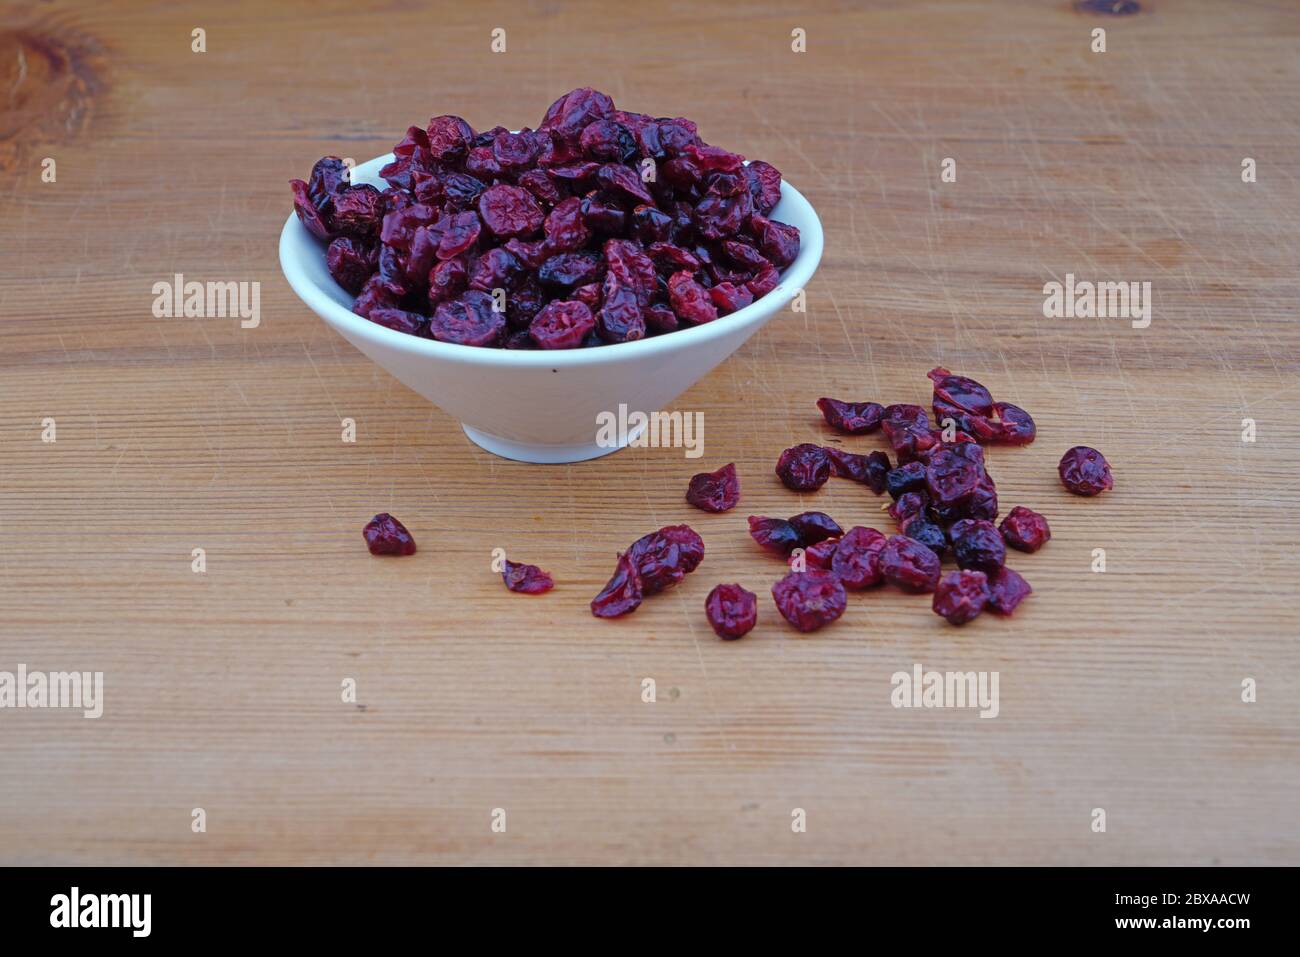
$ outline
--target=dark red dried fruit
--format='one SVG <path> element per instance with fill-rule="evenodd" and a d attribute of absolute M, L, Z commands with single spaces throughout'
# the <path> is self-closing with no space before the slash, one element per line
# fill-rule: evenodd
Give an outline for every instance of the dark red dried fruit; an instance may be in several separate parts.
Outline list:
<path fill-rule="evenodd" d="M 704 555 L 704 544 L 699 535 L 686 525 L 665 527 L 641 537 L 629 547 L 627 554 L 635 564 L 645 595 L 652 595 L 676 584 L 697 567 Z"/>
<path fill-rule="evenodd" d="M 923 491 L 904 492 L 897 500 L 888 507 L 888 513 L 901 527 L 913 518 L 924 513 L 929 505 L 928 495 Z"/>
<path fill-rule="evenodd" d="M 987 417 L 993 410 L 993 399 L 988 390 L 978 382 L 965 376 L 956 375 L 941 367 L 937 367 L 928 373 L 928 377 L 934 382 L 933 391 L 935 400 L 955 407 L 960 410 Z"/>
<path fill-rule="evenodd" d="M 863 434 L 872 432 L 879 428 L 884 414 L 884 407 L 874 402 L 853 403 L 824 397 L 817 400 L 817 404 L 828 424 L 838 431 L 848 434 Z"/>
<path fill-rule="evenodd" d="M 900 528 L 903 534 L 927 546 L 942 559 L 948 549 L 948 539 L 944 530 L 937 525 L 925 519 L 923 515 L 915 515 L 900 523 Z"/>
<path fill-rule="evenodd" d="M 839 536 L 832 536 L 800 550 L 796 549 L 792 554 L 790 560 L 792 570 L 805 570 L 809 568 L 831 569 L 833 557 L 841 540 Z M 800 569 L 795 568 L 796 557 L 802 555 L 804 563 L 804 568 Z"/>
<path fill-rule="evenodd" d="M 532 320 L 528 328 L 528 335 L 538 347 L 545 349 L 570 349 L 580 347 L 586 337 L 595 327 L 595 320 L 589 308 L 581 302 L 556 300 L 545 305 Z"/>
<path fill-rule="evenodd" d="M 363 535 L 371 555 L 390 555 L 407 556 L 415 553 L 416 545 L 412 536 L 400 521 L 388 513 L 379 513 L 363 528 Z"/>
<path fill-rule="evenodd" d="M 430 336 L 440 341 L 471 346 L 495 346 L 503 343 L 506 327 L 505 315 L 495 311 L 492 297 L 488 293 L 470 290 L 455 300 L 438 305 L 430 323 Z"/>
<path fill-rule="evenodd" d="M 730 463 L 711 473 L 698 473 L 690 479 L 685 497 L 687 502 L 706 512 L 718 513 L 728 511 L 738 503 L 740 496 L 740 487 L 734 463 Z"/>
<path fill-rule="evenodd" d="M 378 249 L 372 241 L 346 236 L 334 239 L 327 248 L 326 263 L 330 274 L 341 287 L 354 296 L 360 293 L 368 280 L 378 267 Z"/>
<path fill-rule="evenodd" d="M 1113 479 L 1109 465 L 1103 455 L 1095 449 L 1084 446 L 1076 446 L 1067 451 L 1059 463 L 1058 472 L 1062 483 L 1067 490 L 1077 495 L 1088 497 L 1096 495 L 1113 488 Z"/>
<path fill-rule="evenodd" d="M 839 525 L 826 513 L 817 511 L 806 511 L 792 517 L 788 520 L 799 536 L 800 544 L 805 547 L 813 545 L 827 538 L 842 535 L 843 531 Z"/>
<path fill-rule="evenodd" d="M 929 455 L 924 469 L 926 489 L 932 501 L 940 505 L 957 505 L 968 500 L 983 476 L 983 468 L 976 462 L 952 448 L 942 448 L 934 451 Z"/>
<path fill-rule="evenodd" d="M 782 451 L 775 470 L 782 483 L 788 488 L 795 491 L 814 491 L 824 485 L 831 475 L 831 460 L 826 450 L 820 446 L 804 443 Z"/>
<path fill-rule="evenodd" d="M 989 601 L 990 591 L 985 573 L 977 570 L 963 570 L 947 573 L 937 585 L 932 604 L 934 612 L 947 620 L 950 624 L 959 625 L 965 624 L 979 615 Z"/>
<path fill-rule="evenodd" d="M 370 321 L 396 331 L 424 338 L 428 338 L 429 319 L 421 314 L 390 307 L 377 307 L 371 310 L 368 317 Z"/>
<path fill-rule="evenodd" d="M 669 302 L 675 314 L 684 322 L 691 325 L 698 325 L 712 321 L 718 317 L 717 309 L 705 289 L 694 279 L 692 274 L 686 271 L 680 271 L 672 275 L 668 281 L 668 292 Z"/>
<path fill-rule="evenodd" d="M 881 571 L 885 580 L 907 591 L 916 592 L 930 592 L 934 590 L 940 577 L 941 565 L 939 557 L 928 547 L 905 536 L 893 536 L 888 539 L 881 551 L 879 561 Z"/>
<path fill-rule="evenodd" d="M 786 555 L 801 544 L 799 533 L 788 520 L 758 516 L 748 516 L 749 533 L 752 539 L 765 549 L 780 555 Z"/>
<path fill-rule="evenodd" d="M 960 568 L 980 570 L 992 574 L 1005 563 L 1006 547 L 1003 537 L 991 521 L 980 519 L 962 519 L 951 526 L 949 533 L 955 559 Z"/>
<path fill-rule="evenodd" d="M 527 190 L 504 184 L 497 184 L 486 189 L 478 199 L 478 211 L 483 223 L 495 236 L 504 239 L 514 236 L 527 237 L 541 228 L 545 217 L 535 198 Z"/>
<path fill-rule="evenodd" d="M 1036 435 L 1036 426 L 1031 416 L 1024 410 L 1010 403 L 998 402 L 994 404 L 995 414 L 999 421 L 992 441 L 1003 444 L 1024 445 L 1033 442 Z"/>
<path fill-rule="evenodd" d="M 874 529 L 856 525 L 841 537 L 832 558 L 831 569 L 843 582 L 847 589 L 860 590 L 880 583 L 883 579 L 883 571 L 880 562 L 880 556 L 886 544 L 886 536 Z"/>
<path fill-rule="evenodd" d="M 613 575 L 601 591 L 590 603 L 592 614 L 597 617 L 606 618 L 617 617 L 635 610 L 641 603 L 643 595 L 643 583 L 633 559 L 629 553 L 620 556 Z"/>
<path fill-rule="evenodd" d="M 1042 547 L 1051 537 L 1050 528 L 1044 516 L 1026 507 L 1016 506 L 1003 520 L 999 528 L 1007 545 L 1018 550 L 1032 553 Z"/>
<path fill-rule="evenodd" d="M 1025 579 L 1009 567 L 1003 566 L 996 573 L 989 577 L 989 587 L 990 595 L 988 603 L 989 609 L 999 614 L 1010 615 L 1021 602 L 1032 593 L 1032 588 Z"/>
<path fill-rule="evenodd" d="M 885 491 L 887 475 L 891 470 L 888 456 L 883 452 L 877 450 L 865 455 L 847 452 L 835 447 L 824 447 L 831 460 L 832 476 L 845 478 L 864 484 L 878 495 Z"/>
<path fill-rule="evenodd" d="M 928 415 L 922 407 L 908 404 L 897 404 L 886 407 L 881 426 L 886 438 L 897 455 L 899 464 L 903 465 L 915 459 L 921 454 L 939 444 L 939 438 L 930 427 Z"/>
<path fill-rule="evenodd" d="M 737 584 L 719 584 L 710 591 L 705 602 L 706 617 L 717 635 L 726 640 L 735 640 L 747 634 L 756 624 L 757 614 L 757 596 Z"/>
<path fill-rule="evenodd" d="M 382 195 L 375 187 L 367 184 L 346 187 L 333 197 L 333 207 L 331 221 L 334 232 L 368 239 L 377 232 L 384 216 L 384 203 Z"/>
<path fill-rule="evenodd" d="M 550 590 L 555 586 L 551 575 L 534 565 L 512 562 L 505 559 L 502 575 L 506 587 L 513 592 L 528 594 L 539 594 Z"/>
<path fill-rule="evenodd" d="M 901 465 L 887 473 L 885 479 L 885 486 L 892 498 L 897 500 L 907 493 L 923 490 L 926 486 L 926 466 L 917 460 Z"/>
<path fill-rule="evenodd" d="M 773 585 L 772 592 L 777 609 L 787 621 L 802 633 L 812 632 L 838 619 L 846 609 L 847 597 L 844 586 L 837 575 L 831 572 L 816 569 L 804 572 L 792 572 Z"/>

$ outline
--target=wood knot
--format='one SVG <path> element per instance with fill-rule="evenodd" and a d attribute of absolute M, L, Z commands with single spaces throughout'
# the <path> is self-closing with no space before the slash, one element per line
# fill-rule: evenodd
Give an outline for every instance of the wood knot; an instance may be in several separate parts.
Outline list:
<path fill-rule="evenodd" d="M 36 148 L 73 139 L 88 127 L 96 101 L 106 87 L 106 58 L 100 45 L 92 39 L 61 26 L 49 29 L 34 27 L 0 30 L 0 168 L 10 168 L 23 153 Z"/>

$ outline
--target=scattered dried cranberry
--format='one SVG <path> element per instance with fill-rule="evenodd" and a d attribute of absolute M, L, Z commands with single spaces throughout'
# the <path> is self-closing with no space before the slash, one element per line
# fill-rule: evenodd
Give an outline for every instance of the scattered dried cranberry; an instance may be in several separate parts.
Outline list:
<path fill-rule="evenodd" d="M 834 573 L 821 570 L 811 570 L 803 572 L 792 572 L 773 585 L 772 592 L 777 609 L 787 621 L 799 631 L 805 633 L 814 631 L 838 619 L 846 609 L 847 597 L 844 586 Z"/>
<path fill-rule="evenodd" d="M 928 416 L 923 407 L 907 404 L 894 404 L 886 407 L 881 423 L 882 430 L 897 456 L 900 466 L 915 459 L 922 453 L 938 444 L 939 440 L 936 433 L 931 429 Z"/>
<path fill-rule="evenodd" d="M 623 554 L 619 559 L 614 574 L 602 590 L 590 603 L 592 614 L 597 617 L 608 618 L 617 617 L 635 610 L 641 603 L 643 595 L 642 581 L 631 554 Z"/>
<path fill-rule="evenodd" d="M 826 513 L 817 511 L 807 511 L 791 517 L 788 521 L 795 528 L 802 546 L 807 547 L 831 537 L 840 536 L 843 532 L 840 526 Z"/>
<path fill-rule="evenodd" d="M 699 473 L 691 477 L 686 494 L 686 501 L 703 511 L 717 513 L 728 511 L 738 503 L 740 495 L 739 481 L 734 463 L 730 463 L 711 473 Z"/>
<path fill-rule="evenodd" d="M 824 447 L 831 461 L 831 471 L 833 476 L 846 478 L 865 485 L 878 495 L 885 490 L 887 476 L 891 469 L 888 457 L 884 452 L 876 450 L 865 455 L 847 452 L 835 447 Z"/>
<path fill-rule="evenodd" d="M 831 459 L 825 448 L 816 445 L 804 443 L 785 450 L 781 454 L 775 470 L 784 485 L 794 491 L 813 491 L 821 487 L 829 479 L 831 472 Z"/>
<path fill-rule="evenodd" d="M 1077 446 L 1067 451 L 1059 463 L 1058 470 L 1062 484 L 1068 491 L 1081 496 L 1094 496 L 1113 487 L 1113 480 L 1109 465 L 1103 455 L 1096 450 L 1085 446 Z"/>
<path fill-rule="evenodd" d="M 728 640 L 738 639 L 750 631 L 757 622 L 757 596 L 737 584 L 718 584 L 708 594 L 705 604 L 706 616 L 712 628 L 719 637 Z"/>
<path fill-rule="evenodd" d="M 888 507 L 888 513 L 901 527 L 913 518 L 924 514 L 930 503 L 927 494 L 923 491 L 904 492 L 895 502 Z"/>
<path fill-rule="evenodd" d="M 880 569 L 885 580 L 907 591 L 918 592 L 930 592 L 934 590 L 940 577 L 941 565 L 939 557 L 927 546 L 904 536 L 893 536 L 888 539 L 881 551 L 879 559 Z"/>
<path fill-rule="evenodd" d="M 1009 615 L 1013 613 L 1018 604 L 1032 593 L 1032 588 L 1025 579 L 1009 567 L 1003 566 L 988 578 L 990 595 L 987 607 L 998 614 Z"/>
<path fill-rule="evenodd" d="M 916 515 L 907 519 L 900 527 L 904 535 L 926 545 L 942 559 L 948 549 L 948 538 L 943 529 L 937 525 L 925 519 L 923 515 Z"/>
<path fill-rule="evenodd" d="M 980 519 L 962 519 L 952 525 L 949 530 L 954 556 L 959 568 L 979 570 L 992 574 L 1005 563 L 1006 547 L 1002 535 L 991 521 Z"/>
<path fill-rule="evenodd" d="M 879 428 L 884 412 L 884 407 L 874 402 L 854 403 L 824 397 L 817 400 L 817 404 L 828 424 L 838 431 L 849 434 L 860 434 L 869 433 Z"/>
<path fill-rule="evenodd" d="M 327 261 L 332 276 L 355 300 L 353 312 L 370 319 L 376 306 L 423 314 L 436 339 L 467 345 L 512 348 L 585 348 L 665 334 L 736 312 L 773 290 L 800 249 L 799 229 L 768 218 L 781 197 L 781 173 L 773 167 L 703 143 L 694 122 L 617 110 L 608 95 L 585 87 L 565 94 L 549 107 L 538 129 L 474 131 L 460 116 L 442 115 L 408 129 L 379 175 L 389 188 L 351 183 L 348 167 L 335 156 L 317 161 L 308 180 L 290 181 L 294 210 L 308 231 L 331 246 Z M 483 328 L 478 304 L 467 298 L 470 292 L 490 293 L 505 289 L 507 329 Z M 530 330 L 530 323 L 553 301 L 582 303 L 592 314 L 597 335 L 575 331 L 587 323 L 567 310 Z M 450 310 L 440 322 L 436 311 L 444 305 Z"/>
<path fill-rule="evenodd" d="M 400 521 L 388 513 L 379 513 L 363 528 L 363 535 L 372 555 L 398 555 L 402 556 L 414 554 L 416 550 L 416 545 L 412 536 Z"/>
<path fill-rule="evenodd" d="M 758 516 L 749 516 L 748 520 L 750 537 L 765 549 L 780 555 L 786 555 L 801 544 L 799 533 L 788 520 Z"/>
<path fill-rule="evenodd" d="M 635 564 L 645 595 L 653 595 L 677 583 L 698 566 L 704 555 L 704 542 L 688 525 L 665 526 L 642 537 L 632 544 L 627 553 Z"/>
<path fill-rule="evenodd" d="M 1023 445 L 1033 442 L 1036 435 L 1036 426 L 1031 416 L 1024 410 L 1009 403 L 997 402 L 994 407 L 999 423 L 992 441 L 1004 444 Z"/>
<path fill-rule="evenodd" d="M 1007 546 L 1026 552 L 1035 552 L 1051 538 L 1050 528 L 1044 516 L 1026 507 L 1016 506 L 1004 519 L 999 527 Z"/>
<path fill-rule="evenodd" d="M 886 543 L 886 537 L 878 531 L 869 527 L 855 526 L 841 537 L 831 561 L 831 568 L 849 590 L 860 590 L 878 584 L 884 579 L 880 563 L 880 555 Z"/>
<path fill-rule="evenodd" d="M 981 464 L 958 452 L 956 448 L 941 448 L 932 452 L 928 457 L 924 472 L 926 489 L 932 501 L 940 505 L 957 505 L 968 500 L 983 476 L 983 469 Z"/>
<path fill-rule="evenodd" d="M 935 400 L 957 408 L 962 411 L 987 416 L 993 411 L 993 398 L 984 386 L 974 380 L 963 376 L 955 375 L 940 366 L 928 372 L 928 377 L 934 382 L 933 391 Z M 939 413 L 936 408 L 935 413 L 939 419 Z"/>
<path fill-rule="evenodd" d="M 837 536 L 832 536 L 807 547 L 802 550 L 805 568 L 810 567 L 830 570 L 835 552 L 841 539 Z M 794 568 L 795 554 L 791 555 L 791 567 Z"/>
<path fill-rule="evenodd" d="M 892 498 L 897 500 L 906 493 L 920 491 L 926 487 L 926 468 L 924 464 L 918 461 L 912 461 L 895 468 L 886 474 L 885 486 Z"/>
<path fill-rule="evenodd" d="M 546 572 L 534 565 L 512 562 L 505 559 L 502 577 L 507 588 L 512 591 L 527 594 L 539 594 L 550 590 L 555 586 L 552 577 Z"/>
<path fill-rule="evenodd" d="M 977 570 L 963 570 L 948 573 L 940 580 L 936 588 L 932 604 L 934 612 L 947 620 L 950 624 L 959 625 L 965 624 L 979 615 L 989 601 L 990 591 L 985 573 Z"/>

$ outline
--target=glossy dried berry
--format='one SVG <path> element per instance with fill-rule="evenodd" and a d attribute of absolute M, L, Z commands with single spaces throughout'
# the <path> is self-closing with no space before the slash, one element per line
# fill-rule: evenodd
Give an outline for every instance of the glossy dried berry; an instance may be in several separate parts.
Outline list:
<path fill-rule="evenodd" d="M 592 614 L 597 617 L 606 618 L 618 617 L 633 611 L 640 605 L 643 597 L 642 581 L 636 566 L 630 554 L 623 554 L 618 560 L 614 574 L 596 597 L 590 603 Z"/>
<path fill-rule="evenodd" d="M 820 446 L 804 443 L 785 450 L 781 453 L 775 470 L 782 483 L 791 490 L 804 492 L 817 490 L 829 479 L 831 472 L 831 460 L 826 450 Z"/>
<path fill-rule="evenodd" d="M 998 614 L 1010 615 L 1022 601 L 1032 593 L 1032 588 L 1025 579 L 1009 567 L 1003 566 L 989 577 L 989 593 L 988 608 Z"/>
<path fill-rule="evenodd" d="M 818 511 L 806 511 L 787 519 L 799 535 L 801 546 L 808 547 L 827 538 L 840 535 L 844 532 L 839 525 L 826 513 Z"/>
<path fill-rule="evenodd" d="M 897 500 L 907 493 L 920 491 L 926 488 L 926 468 L 924 464 L 918 461 L 912 461 L 897 467 L 886 474 L 885 481 L 885 486 L 891 497 Z"/>
<path fill-rule="evenodd" d="M 740 486 L 734 463 L 730 463 L 713 472 L 698 473 L 690 479 L 686 493 L 686 501 L 703 511 L 717 513 L 728 511 L 738 503 L 740 496 Z"/>
<path fill-rule="evenodd" d="M 595 320 L 589 308 L 581 302 L 556 300 L 545 305 L 532 320 L 528 328 L 528 336 L 541 349 L 568 349 L 579 348 L 588 334 L 595 328 Z"/>
<path fill-rule="evenodd" d="M 832 476 L 846 478 L 865 485 L 878 495 L 885 491 L 887 475 L 892 470 L 886 453 L 877 450 L 865 455 L 847 452 L 835 447 L 824 447 L 831 461 Z"/>
<path fill-rule="evenodd" d="M 880 583 L 883 579 L 883 571 L 880 562 L 881 553 L 886 544 L 886 537 L 878 531 L 869 527 L 855 526 L 841 537 L 831 560 L 831 569 L 842 581 L 849 590 L 861 590 Z"/>
<path fill-rule="evenodd" d="M 992 574 L 1005 563 L 1006 545 L 1001 533 L 991 521 L 980 519 L 962 519 L 952 525 L 949 531 L 954 557 L 959 568 L 979 570 Z"/>
<path fill-rule="evenodd" d="M 699 535 L 687 525 L 665 527 L 641 537 L 630 546 L 627 553 L 635 565 L 645 595 L 652 595 L 676 584 L 697 567 L 704 555 L 704 544 Z"/>
<path fill-rule="evenodd" d="M 866 434 L 878 429 L 884 414 L 884 407 L 874 402 L 853 403 L 824 397 L 816 400 L 826 422 L 837 431 L 848 434 Z"/>
<path fill-rule="evenodd" d="M 749 533 L 751 538 L 763 548 L 778 555 L 786 555 L 801 544 L 799 533 L 791 523 L 785 519 L 756 516 L 748 516 Z"/>
<path fill-rule="evenodd" d="M 998 402 L 994 405 L 995 416 L 998 421 L 992 440 L 998 444 L 1025 445 L 1033 442 L 1036 435 L 1036 426 L 1031 416 L 1024 410 L 1010 403 Z"/>
<path fill-rule="evenodd" d="M 1088 497 L 1096 495 L 1113 488 L 1113 479 L 1109 465 L 1103 455 L 1095 449 L 1084 446 L 1076 446 L 1067 451 L 1059 463 L 1058 472 L 1062 483 L 1067 490 L 1077 495 Z"/>
<path fill-rule="evenodd" d="M 941 367 L 929 371 L 928 376 L 933 382 L 933 394 L 935 400 L 953 406 L 962 411 L 987 416 L 993 411 L 993 399 L 987 388 L 976 381 L 964 376 L 956 375 Z"/>
<path fill-rule="evenodd" d="M 932 603 L 932 610 L 953 625 L 963 625 L 978 616 L 988 603 L 990 595 L 987 577 L 984 572 L 976 570 L 962 570 L 949 573 L 942 578 L 937 585 Z"/>
<path fill-rule="evenodd" d="M 363 535 L 371 555 L 390 555 L 407 556 L 415 553 L 416 545 L 413 538 L 403 524 L 389 513 L 379 513 L 363 528 Z"/>
<path fill-rule="evenodd" d="M 539 594 L 550 590 L 555 586 L 551 575 L 534 565 L 512 562 L 507 559 L 504 563 L 502 574 L 503 581 L 510 591 L 527 594 Z"/>
<path fill-rule="evenodd" d="M 908 404 L 894 404 L 886 407 L 881 426 L 886 438 L 897 455 L 899 466 L 908 463 L 939 443 L 939 436 L 931 429 L 927 413 L 922 407 Z"/>
<path fill-rule="evenodd" d="M 847 599 L 845 588 L 838 576 L 831 572 L 815 569 L 803 572 L 792 572 L 773 585 L 772 592 L 777 609 L 786 620 L 800 632 L 807 633 L 814 631 L 838 619 L 846 609 Z"/>
<path fill-rule="evenodd" d="M 790 561 L 792 570 L 805 570 L 809 568 L 831 569 L 832 561 L 840 540 L 840 536 L 833 536 L 802 549 L 797 549 L 791 554 Z M 796 560 L 801 554 L 804 567 L 800 568 L 795 567 Z"/>
<path fill-rule="evenodd" d="M 1042 547 L 1051 537 L 1050 528 L 1044 516 L 1023 506 L 1016 506 L 1003 520 L 999 528 L 1007 545 L 1018 550 L 1032 553 Z"/>
<path fill-rule="evenodd" d="M 907 519 L 900 527 L 903 534 L 927 546 L 942 559 L 948 550 L 948 538 L 943 529 L 933 522 L 927 521 L 923 515 L 916 515 Z"/>
<path fill-rule="evenodd" d="M 931 500 L 940 505 L 956 505 L 968 500 L 983 476 L 982 466 L 954 449 L 940 448 L 928 456 L 924 470 L 926 490 Z"/>
<path fill-rule="evenodd" d="M 910 592 L 933 592 L 940 578 L 941 564 L 939 558 L 928 546 L 902 535 L 890 537 L 881 550 L 879 559 L 880 569 L 886 581 Z"/>
<path fill-rule="evenodd" d="M 747 634 L 757 622 L 757 596 L 737 584 L 719 584 L 710 591 L 705 602 L 706 617 L 717 635 L 726 640 L 735 640 Z"/>
<path fill-rule="evenodd" d="M 470 346 L 494 346 L 502 344 L 505 336 L 506 324 L 504 314 L 495 311 L 492 297 L 488 293 L 470 290 L 455 300 L 438 305 L 431 320 L 429 329 L 431 337 L 440 341 Z"/>
<path fill-rule="evenodd" d="M 478 199 L 478 210 L 481 220 L 496 237 L 504 239 L 516 236 L 525 238 L 541 229 L 545 217 L 541 208 L 531 193 L 521 188 L 504 184 L 497 184 L 486 189 Z"/>

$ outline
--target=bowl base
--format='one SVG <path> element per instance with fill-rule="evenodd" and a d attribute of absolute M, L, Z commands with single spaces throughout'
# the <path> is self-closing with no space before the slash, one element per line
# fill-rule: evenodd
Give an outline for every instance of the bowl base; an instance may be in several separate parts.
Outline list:
<path fill-rule="evenodd" d="M 639 436 L 644 427 L 629 431 L 624 443 L 614 446 L 601 445 L 594 442 L 574 445 L 553 445 L 521 443 L 483 432 L 462 423 L 462 429 L 471 442 L 492 454 L 515 461 L 539 464 L 559 464 L 580 462 L 611 454 L 618 451 Z"/>

